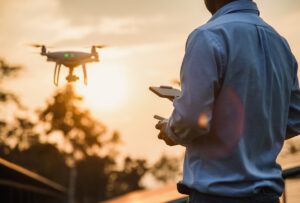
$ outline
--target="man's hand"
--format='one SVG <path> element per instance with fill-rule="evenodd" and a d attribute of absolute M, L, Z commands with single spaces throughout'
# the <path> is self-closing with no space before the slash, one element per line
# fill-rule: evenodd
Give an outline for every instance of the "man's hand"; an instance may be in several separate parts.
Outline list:
<path fill-rule="evenodd" d="M 177 145 L 174 141 L 170 139 L 166 132 L 167 122 L 167 120 L 162 120 L 164 121 L 161 121 L 157 124 L 156 124 L 155 128 L 161 131 L 160 132 L 158 135 L 158 138 L 164 140 L 166 144 L 170 146 L 174 146 Z"/>

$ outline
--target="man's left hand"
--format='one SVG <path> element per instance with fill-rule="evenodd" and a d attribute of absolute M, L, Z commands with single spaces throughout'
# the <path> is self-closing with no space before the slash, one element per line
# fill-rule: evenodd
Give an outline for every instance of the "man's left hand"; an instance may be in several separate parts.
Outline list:
<path fill-rule="evenodd" d="M 167 122 L 163 121 L 161 122 L 160 122 L 157 124 L 156 124 L 155 128 L 161 131 L 160 132 L 158 135 L 158 138 L 164 140 L 166 144 L 170 146 L 174 146 L 178 144 L 176 143 L 172 140 L 169 137 L 166 132 L 167 124 Z"/>

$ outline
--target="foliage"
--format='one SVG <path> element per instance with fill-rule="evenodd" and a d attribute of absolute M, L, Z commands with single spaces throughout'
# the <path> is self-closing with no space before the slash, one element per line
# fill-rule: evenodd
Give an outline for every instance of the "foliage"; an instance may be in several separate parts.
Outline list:
<path fill-rule="evenodd" d="M 77 155 L 76 198 L 78 202 L 97 202 L 143 188 L 140 184 L 141 179 L 149 170 L 146 160 L 140 159 L 134 159 L 128 156 L 123 161 L 123 165 L 120 170 L 116 170 L 117 166 L 115 159 L 118 152 L 116 147 L 120 142 L 120 134 L 116 131 L 109 135 L 106 132 L 106 126 L 93 117 L 89 111 L 81 108 L 79 103 L 84 99 L 75 93 L 74 88 L 70 85 L 56 91 L 48 102 L 45 108 L 37 111 L 40 120 L 36 123 L 32 122 L 27 116 L 23 117 L 17 116 L 11 123 L 4 120 L 0 120 L 0 157 L 4 158 L 50 179 L 67 187 L 70 173 L 70 169 L 67 163 L 73 153 Z M 178 160 L 174 158 L 169 158 L 163 155 L 159 161 L 151 168 L 151 173 L 160 181 L 164 182 L 173 181 L 178 171 Z M 7 78 L 15 77 L 22 68 L 18 66 L 10 66 L 5 61 L 0 59 L 0 85 Z M 12 102 L 22 107 L 16 95 L 7 91 L 0 89 L 0 102 L 7 103 Z M 45 136 L 49 138 L 54 134 L 60 134 L 62 139 L 54 143 L 41 142 L 41 137 Z M 43 128 L 45 133 L 41 134 L 36 132 L 37 125 Z M 58 143 L 65 143 L 63 148 L 59 147 Z M 72 150 L 67 150 L 68 146 Z"/>
<path fill-rule="evenodd" d="M 39 112 L 40 120 L 45 123 L 49 126 L 46 130 L 46 134 L 50 135 L 53 133 L 61 132 L 63 136 L 63 141 L 68 147 L 68 145 L 72 147 L 72 151 L 78 154 L 82 157 L 86 157 L 90 154 L 87 153 L 92 149 L 101 149 L 105 141 L 113 139 L 108 138 L 105 140 L 106 127 L 92 116 L 88 110 L 83 110 L 77 105 L 82 99 L 81 97 L 77 96 L 72 86 L 68 85 L 63 89 L 54 93 L 53 100 L 48 103 L 47 107 Z"/>
<path fill-rule="evenodd" d="M 134 160 L 128 156 L 124 159 L 123 168 L 123 169 L 119 171 L 115 171 L 111 173 L 109 181 L 108 189 L 108 193 L 109 197 L 112 197 L 121 195 L 127 193 L 131 191 L 143 189 L 143 187 L 139 184 L 142 178 L 148 170 L 146 160 L 140 159 L 138 159 Z"/>
<path fill-rule="evenodd" d="M 19 71 L 23 69 L 21 66 L 11 66 L 8 64 L 2 59 L 0 59 L 0 84 L 1 84 L 6 80 L 4 79 L 13 78 L 19 73 Z M 17 96 L 15 94 L 1 88 L 0 89 L 0 102 L 6 102 L 4 103 L 11 101 L 18 105 L 20 107 L 22 107 Z"/>
<path fill-rule="evenodd" d="M 0 154 L 3 158 L 10 153 L 12 149 L 11 148 L 18 144 L 20 139 L 29 141 L 29 136 L 35 136 L 31 132 L 33 126 L 31 122 L 27 119 L 23 118 L 16 118 L 13 122 L 15 123 L 8 122 L 6 118 L 2 117 L 0 120 Z M 21 66 L 12 66 L 8 64 L 4 59 L 0 59 L 0 86 L 7 79 L 16 77 L 19 71 L 23 69 Z M 12 103 L 16 104 L 18 108 L 22 109 L 23 107 L 20 102 L 18 98 L 15 94 L 3 89 L 4 88 L 0 87 L 0 103 L 5 104 Z"/>
<path fill-rule="evenodd" d="M 0 133 L 0 143 L 7 147 L 14 148 L 19 150 L 27 148 L 33 144 L 37 143 L 39 138 L 38 139 L 39 135 L 34 132 L 34 130 L 35 124 L 27 118 L 17 117 L 11 122 L 1 122 Z"/>
<path fill-rule="evenodd" d="M 168 183 L 173 183 L 177 181 L 178 181 L 178 177 L 181 176 L 180 170 L 181 162 L 180 158 L 174 157 L 170 157 L 165 154 L 163 154 L 158 161 L 154 164 L 150 170 L 150 171 L 154 178 L 160 182 L 167 184 Z"/>
<path fill-rule="evenodd" d="M 0 154 L 3 156 L 7 155 L 11 150 L 13 148 L 19 149 L 21 143 L 26 145 L 29 142 L 33 141 L 35 135 L 32 130 L 34 125 L 29 119 L 20 117 L 15 117 L 14 121 L 8 122 L 6 118 L 2 117 L 0 121 L 0 141 L 1 147 L 0 145 L 1 150 Z M 4 59 L 0 59 L 0 84 L 2 85 L 5 80 L 8 79 L 15 78 L 18 74 L 24 67 L 18 66 L 12 66 L 8 64 Z M 17 96 L 13 93 L 3 89 L 4 88 L 0 87 L 0 103 L 4 104 L 15 103 L 19 109 L 24 110 L 23 106 L 20 102 Z"/>
<path fill-rule="evenodd" d="M 79 202 L 95 202 L 106 199 L 113 196 L 126 193 L 133 190 L 142 188 L 139 185 L 140 180 L 146 171 L 146 160 L 134 160 L 128 157 L 125 160 L 123 170 L 119 171 L 115 170 L 116 166 L 115 157 L 117 154 L 116 146 L 120 141 L 120 134 L 116 131 L 107 136 L 106 127 L 92 116 L 89 111 L 81 109 L 79 104 L 83 100 L 75 92 L 72 86 L 68 85 L 54 94 L 53 99 L 49 101 L 47 105 L 44 109 L 39 111 L 39 119 L 45 124 L 47 137 L 59 132 L 63 135 L 63 142 L 72 147 L 72 152 L 65 151 L 65 160 L 69 159 L 71 154 L 80 155 L 77 157 L 76 170 L 77 175 L 76 182 L 76 197 Z M 99 151 L 102 151 L 102 156 L 99 156 Z"/>
<path fill-rule="evenodd" d="M 10 77 L 16 76 L 16 75 L 22 68 L 19 66 L 11 66 L 8 64 L 2 59 L 0 59 L 0 82 L 2 82 L 5 78 Z"/>
<path fill-rule="evenodd" d="M 107 187 L 109 179 L 110 174 L 115 165 L 115 163 L 111 157 L 107 156 L 103 157 L 95 156 L 89 156 L 84 159 L 79 161 L 77 164 L 77 184 L 76 191 L 77 191 L 76 195 L 79 202 L 96 202 L 107 199 Z"/>
<path fill-rule="evenodd" d="M 62 174 L 68 172 L 64 158 L 55 146 L 48 144 L 39 143 L 39 135 L 35 132 L 34 128 L 36 124 L 26 117 L 16 116 L 12 121 L 2 120 L 0 122 L 0 156 L 3 158 L 22 166 L 39 174 L 47 177 L 52 180 L 65 185 L 66 174 Z M 19 66 L 11 66 L 2 59 L 0 59 L 0 84 L 3 84 L 7 79 L 11 79 L 16 77 L 23 67 Z M 15 94 L 4 89 L 0 88 L 0 102 L 5 104 L 12 103 L 16 104 L 20 111 L 25 109 Z"/>

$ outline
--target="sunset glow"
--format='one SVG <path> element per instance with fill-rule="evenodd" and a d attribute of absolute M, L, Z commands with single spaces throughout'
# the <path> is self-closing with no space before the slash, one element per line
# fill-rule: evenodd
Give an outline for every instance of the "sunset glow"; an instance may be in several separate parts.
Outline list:
<path fill-rule="evenodd" d="M 81 82 L 76 83 L 76 89 L 80 95 L 84 96 L 85 102 L 92 110 L 96 110 L 104 112 L 112 112 L 118 109 L 125 101 L 128 96 L 129 92 L 129 86 L 128 77 L 124 68 L 104 63 L 102 64 L 89 64 L 88 81 L 88 86 L 84 86 Z"/>
<path fill-rule="evenodd" d="M 26 46 L 26 44 L 35 43 L 47 45 L 47 51 L 81 51 L 89 53 L 92 45 L 109 45 L 106 49 L 98 49 L 100 62 L 86 64 L 88 85 L 84 87 L 83 75 L 81 67 L 76 68 L 75 73 L 81 79 L 74 84 L 78 94 L 84 96 L 83 107 L 90 110 L 94 116 L 108 126 L 110 130 L 118 129 L 124 141 L 124 151 L 154 161 L 163 151 L 174 154 L 174 150 L 165 147 L 165 145 L 157 140 L 155 126 L 154 113 L 166 117 L 170 116 L 173 107 L 171 102 L 159 98 L 148 90 L 151 85 L 174 85 L 169 82 L 180 78 L 180 68 L 185 51 L 185 44 L 189 34 L 196 28 L 208 21 L 211 16 L 205 7 L 203 0 L 159 0 L 145 1 L 133 0 L 125 1 L 117 0 L 113 1 L 97 0 L 80 1 L 76 0 L 46 0 L 42 1 L 34 0 L 0 0 L 1 4 L 0 9 L 0 41 L 1 45 L 0 56 L 10 64 L 16 64 L 26 67 L 16 80 L 7 81 L 3 86 L 18 95 L 25 106 L 31 110 L 35 110 L 44 106 L 47 100 L 60 88 L 67 84 L 66 77 L 68 72 L 68 68 L 62 67 L 59 87 L 53 86 L 53 75 L 55 63 L 46 61 L 46 58 L 40 55 L 41 50 Z M 300 56 L 300 29 L 298 25 L 300 1 L 291 0 L 281 1 L 266 0 L 260 1 L 256 0 L 261 12 L 261 17 L 287 39 L 298 61 Z M 206 127 L 209 121 L 207 115 L 199 115 L 199 126 Z M 72 58 L 71 52 L 65 57 Z M 176 151 L 180 155 L 180 147 Z"/>

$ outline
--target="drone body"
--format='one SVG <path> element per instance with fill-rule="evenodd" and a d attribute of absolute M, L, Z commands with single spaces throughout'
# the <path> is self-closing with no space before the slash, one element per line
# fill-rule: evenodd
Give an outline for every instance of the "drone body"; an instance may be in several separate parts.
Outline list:
<path fill-rule="evenodd" d="M 63 65 L 68 68 L 69 68 L 69 75 L 65 78 L 69 82 L 74 82 L 76 81 L 80 78 L 73 74 L 74 69 L 79 66 L 82 66 L 84 78 L 84 82 L 86 86 L 87 84 L 87 77 L 86 64 L 88 63 L 95 62 L 99 62 L 99 56 L 97 51 L 96 48 L 103 48 L 106 46 L 102 45 L 96 46 L 92 46 L 91 51 L 90 53 L 84 52 L 67 51 L 55 52 L 47 52 L 46 47 L 45 45 L 38 45 L 34 44 L 31 46 L 37 47 L 41 47 L 41 52 L 40 54 L 47 57 L 47 61 L 51 61 L 57 63 L 55 64 L 54 77 L 54 83 L 57 87 L 58 86 L 60 70 L 61 70 L 61 65 Z"/>

